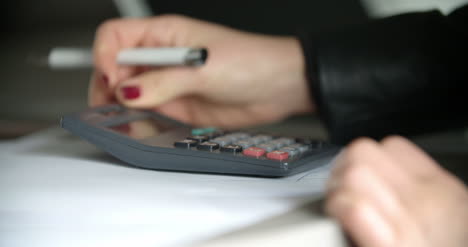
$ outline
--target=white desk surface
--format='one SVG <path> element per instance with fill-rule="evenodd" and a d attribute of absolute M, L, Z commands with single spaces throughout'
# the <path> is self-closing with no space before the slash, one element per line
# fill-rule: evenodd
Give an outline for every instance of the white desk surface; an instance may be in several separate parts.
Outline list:
<path fill-rule="evenodd" d="M 81 246 L 186 246 L 222 235 L 285 213 L 320 195 L 323 189 L 331 165 L 326 165 L 305 173 L 278 179 L 166 172 L 140 169 L 128 166 L 81 140 L 58 128 L 54 128 L 12 141 L 0 143 L 0 246 L 32 247 Z"/>

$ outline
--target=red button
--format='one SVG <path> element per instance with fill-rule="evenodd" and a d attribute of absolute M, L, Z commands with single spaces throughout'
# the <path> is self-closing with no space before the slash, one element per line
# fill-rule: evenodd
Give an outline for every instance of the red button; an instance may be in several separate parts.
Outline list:
<path fill-rule="evenodd" d="M 264 149 L 256 147 L 251 147 L 249 148 L 244 150 L 243 153 L 244 155 L 249 156 L 255 157 L 258 158 L 264 155 L 266 151 Z"/>
<path fill-rule="evenodd" d="M 277 151 L 273 151 L 267 154 L 267 158 L 271 159 L 272 160 L 276 160 L 281 161 L 287 159 L 289 155 L 287 152 L 276 150 Z"/>

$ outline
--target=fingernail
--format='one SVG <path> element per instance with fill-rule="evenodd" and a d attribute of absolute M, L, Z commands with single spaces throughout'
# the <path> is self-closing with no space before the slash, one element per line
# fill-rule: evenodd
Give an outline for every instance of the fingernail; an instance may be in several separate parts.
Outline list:
<path fill-rule="evenodd" d="M 141 94 L 140 89 L 139 87 L 133 86 L 127 86 L 129 87 L 124 87 L 120 90 L 122 90 L 122 93 L 125 99 L 134 99 L 139 98 Z"/>

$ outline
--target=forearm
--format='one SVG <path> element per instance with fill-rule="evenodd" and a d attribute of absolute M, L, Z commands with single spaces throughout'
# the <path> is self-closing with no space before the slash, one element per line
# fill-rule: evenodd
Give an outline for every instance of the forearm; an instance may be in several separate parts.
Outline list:
<path fill-rule="evenodd" d="M 305 36 L 301 38 L 306 58 L 308 76 L 312 97 L 329 130 L 333 141 L 339 143 L 344 143 L 359 136 L 370 136 L 378 139 L 389 134 L 410 135 L 468 124 L 468 97 L 466 97 L 468 88 L 468 70 L 464 59 L 468 56 L 468 38 L 463 26 L 466 19 L 468 8 L 448 17 L 443 16 L 437 12 L 417 13 L 397 16 L 372 22 L 361 26 L 326 34 L 319 37 L 309 37 Z"/>

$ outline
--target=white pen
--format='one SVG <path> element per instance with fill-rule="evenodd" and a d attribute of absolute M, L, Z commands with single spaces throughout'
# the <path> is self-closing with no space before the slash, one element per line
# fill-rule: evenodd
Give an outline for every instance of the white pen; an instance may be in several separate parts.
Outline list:
<path fill-rule="evenodd" d="M 207 50 L 203 48 L 175 47 L 159 47 L 157 48 L 139 48 L 125 49 L 119 52 L 116 60 L 117 64 L 126 65 L 163 66 L 195 66 L 204 64 L 207 58 L 208 54 Z M 81 48 L 58 47 L 51 50 L 48 57 L 48 66 L 53 69 L 65 69 L 88 68 L 93 66 L 93 57 L 91 49 Z"/>

